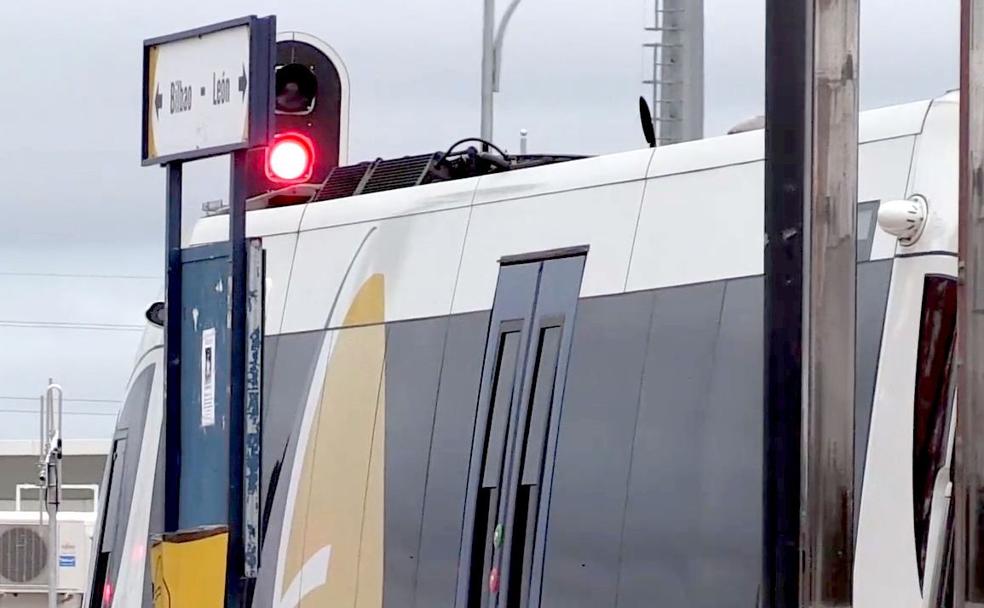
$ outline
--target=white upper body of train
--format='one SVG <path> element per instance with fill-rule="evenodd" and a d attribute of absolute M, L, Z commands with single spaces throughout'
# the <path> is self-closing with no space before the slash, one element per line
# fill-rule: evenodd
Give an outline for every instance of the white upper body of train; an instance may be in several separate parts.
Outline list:
<path fill-rule="evenodd" d="M 764 249 L 764 158 L 762 130 L 341 199 L 250 211 L 247 236 L 261 237 L 266 254 L 265 316 L 267 384 L 264 400 L 263 490 L 267 521 L 253 606 L 469 606 L 495 596 L 499 606 L 756 605 L 760 547 L 761 404 L 761 285 Z M 854 605 L 861 608 L 932 606 L 945 561 L 951 424 L 947 374 L 927 369 L 919 355 L 953 343 L 926 344 L 927 305 L 948 315 L 944 300 L 957 269 L 958 99 L 952 92 L 940 98 L 861 113 L 859 162 L 859 262 L 871 269 L 870 307 L 859 318 L 859 348 L 870 350 L 865 413 L 859 417 L 861 462 Z M 127 469 L 108 488 L 94 544 L 105 565 L 91 587 L 112 606 L 150 605 L 146 538 L 159 527 L 162 401 L 161 330 L 147 329 L 127 396 L 144 414 L 121 413 Z M 534 366 L 548 347 L 555 349 L 553 408 L 546 411 L 535 478 L 509 452 L 533 441 L 534 429 L 503 430 L 504 461 L 491 483 L 484 471 L 496 436 L 495 395 L 501 384 L 510 331 L 537 347 L 518 357 L 515 394 L 523 399 L 537 390 Z M 876 225 L 879 204 L 922 196 L 928 206 L 918 239 L 908 245 Z M 530 324 L 509 331 L 506 284 L 522 285 L 524 263 L 536 265 Z M 227 239 L 226 216 L 201 219 L 191 239 L 194 245 Z M 570 289 L 569 304 L 538 320 L 540 301 Z M 527 551 L 499 555 L 499 535 Z M 533 396 L 506 418 L 536 411 Z M 943 392 L 940 413 L 921 396 Z M 516 533 L 519 512 L 534 522 Z M 490 488 L 500 507 L 483 503 Z M 731 456 L 718 446 L 739 446 Z"/>

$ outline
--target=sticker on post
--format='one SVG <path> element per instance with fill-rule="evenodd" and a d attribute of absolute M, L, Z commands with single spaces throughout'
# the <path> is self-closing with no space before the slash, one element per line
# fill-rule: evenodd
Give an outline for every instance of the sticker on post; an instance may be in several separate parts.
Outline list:
<path fill-rule="evenodd" d="M 201 426 L 204 428 L 215 424 L 215 387 L 216 351 L 215 328 L 209 328 L 202 331 L 201 374 Z"/>

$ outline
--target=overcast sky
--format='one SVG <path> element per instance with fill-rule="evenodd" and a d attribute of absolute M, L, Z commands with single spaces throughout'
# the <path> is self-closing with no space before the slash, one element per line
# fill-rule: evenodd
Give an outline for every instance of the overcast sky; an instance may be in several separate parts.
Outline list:
<path fill-rule="evenodd" d="M 130 370 L 139 334 L 124 328 L 97 330 L 9 327 L 10 322 L 141 324 L 143 310 L 160 289 L 163 230 L 163 171 L 139 164 L 142 39 L 247 14 L 277 14 L 279 30 L 304 30 L 329 42 L 341 55 L 351 75 L 350 161 L 445 149 L 454 139 L 478 134 L 481 0 L 409 0 L 231 1 L 50 0 L 43 3 L 22 3 L 4 13 L 4 34 L 0 41 L 0 294 L 0 438 L 35 436 L 34 399 L 52 374 L 66 386 L 67 395 L 106 403 L 74 402 L 68 436 L 108 435 L 114 410 Z M 529 129 L 530 151 L 599 154 L 642 147 L 636 103 L 646 74 L 642 43 L 652 39 L 642 28 L 652 19 L 652 0 L 524 0 L 512 21 L 505 46 L 501 93 L 496 98 L 496 142 L 516 150 L 520 128 Z M 863 109 L 936 96 L 957 86 L 958 0 L 863 0 L 861 72 Z M 764 0 L 706 0 L 706 134 L 723 134 L 732 124 L 763 112 Z M 225 159 L 216 159 L 186 168 L 186 217 L 194 219 L 202 201 L 226 197 Z M 27 277 L 9 273 L 97 274 L 137 278 Z"/>

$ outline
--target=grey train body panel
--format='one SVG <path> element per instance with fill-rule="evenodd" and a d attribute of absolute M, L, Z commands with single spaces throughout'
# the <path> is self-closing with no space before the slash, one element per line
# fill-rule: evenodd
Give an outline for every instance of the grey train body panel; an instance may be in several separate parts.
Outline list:
<path fill-rule="evenodd" d="M 564 319 L 562 332 L 569 351 L 566 365 L 558 365 L 558 383 L 546 442 L 539 533 L 543 544 L 532 543 L 541 559 L 527 606 L 751 606 L 755 602 L 760 565 L 761 469 L 762 277 L 753 277 L 571 300 L 574 312 Z M 490 339 L 498 322 L 489 310 L 387 324 L 385 365 L 386 417 L 384 508 L 384 606 L 391 607 L 469 606 L 460 600 L 462 566 L 471 554 L 469 488 L 474 489 L 475 438 Z M 276 605 L 276 560 L 296 442 L 322 344 L 329 330 L 268 336 L 264 415 L 262 563 L 251 605 L 266 608 Z M 863 463 L 893 260 L 859 263 L 857 426 L 858 465 Z M 517 394 L 531 390 L 522 377 L 532 366 L 518 362 Z M 155 488 L 155 506 L 163 500 L 161 484 Z"/>
<path fill-rule="evenodd" d="M 419 548 L 428 465 L 435 423 L 435 416 L 448 322 L 446 317 L 413 322 L 395 323 L 389 326 L 387 333 L 386 368 L 387 386 L 395 389 L 387 392 L 386 405 L 385 471 L 400 471 L 395 475 L 387 475 L 384 487 L 384 540 L 384 595 L 392 605 L 412 606 L 415 581 L 420 560 Z M 408 383 L 391 382 L 390 378 L 415 379 Z"/>
<path fill-rule="evenodd" d="M 490 319 L 488 311 L 455 316 L 450 319 L 445 346 L 444 364 L 441 372 L 425 490 L 419 552 L 412 607 L 454 606 L 468 473 L 469 459 L 462 456 L 470 453 L 485 346 Z M 384 599 L 388 606 L 389 596 L 384 594 Z"/>

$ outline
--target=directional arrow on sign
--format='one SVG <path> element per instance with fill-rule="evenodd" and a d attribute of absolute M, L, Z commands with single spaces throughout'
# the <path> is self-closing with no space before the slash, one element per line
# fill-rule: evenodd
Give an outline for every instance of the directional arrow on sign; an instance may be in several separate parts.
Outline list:
<path fill-rule="evenodd" d="M 247 86 L 248 82 L 245 67 L 245 63 L 243 66 L 242 73 L 238 80 L 238 89 L 242 96 L 243 101 L 244 99 Z"/>
<path fill-rule="evenodd" d="M 157 164 L 199 158 L 241 150 L 262 142 L 268 134 L 270 107 L 251 108 L 251 92 L 260 77 L 253 78 L 251 70 L 260 70 L 264 85 L 273 74 L 266 74 L 271 58 L 262 52 L 263 61 L 256 65 L 250 62 L 253 36 L 257 31 L 271 54 L 274 48 L 272 21 L 259 21 L 250 17 L 145 42 L 143 92 L 143 164 Z M 251 29 L 254 23 L 263 24 L 255 32 Z M 255 132 L 260 126 L 263 132 Z"/>

